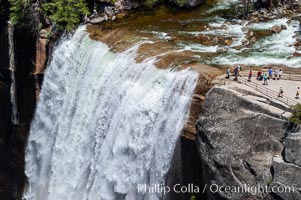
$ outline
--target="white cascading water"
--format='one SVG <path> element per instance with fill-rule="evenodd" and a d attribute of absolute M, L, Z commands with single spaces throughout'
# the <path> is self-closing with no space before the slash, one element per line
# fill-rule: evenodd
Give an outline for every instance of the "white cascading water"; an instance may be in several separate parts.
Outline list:
<path fill-rule="evenodd" d="M 16 125 L 19 124 L 18 114 L 17 103 L 17 96 L 16 84 L 15 73 L 16 69 L 14 43 L 14 26 L 10 23 L 12 22 L 8 22 L 8 33 L 9 51 L 9 68 L 11 76 L 10 96 L 11 102 L 11 120 L 12 124 Z"/>
<path fill-rule="evenodd" d="M 245 48 L 239 51 L 232 49 L 230 49 L 228 54 L 219 56 L 214 58 L 210 63 L 231 65 L 238 64 L 253 65 L 258 66 L 266 64 L 285 65 L 296 68 L 301 66 L 301 61 L 300 57 L 295 57 L 289 58 L 296 52 L 300 53 L 294 44 L 297 42 L 296 32 L 299 26 L 299 22 L 293 19 L 289 24 L 288 19 L 283 19 L 279 19 L 266 22 L 256 23 L 245 26 L 248 30 L 268 30 L 275 25 L 285 25 L 286 29 L 277 34 L 273 34 L 257 41 L 253 44 L 251 48 Z M 243 26 L 235 25 L 228 25 L 228 32 L 238 36 L 242 39 L 244 38 L 246 33 L 242 30 Z M 214 34 L 213 30 L 211 33 Z"/>
<path fill-rule="evenodd" d="M 196 72 L 188 69 L 176 72 L 158 69 L 153 65 L 157 58 L 150 58 L 140 63 L 134 62 L 139 44 L 121 53 L 113 54 L 105 44 L 91 40 L 85 31 L 85 27 L 80 27 L 70 40 L 65 40 L 56 47 L 51 64 L 48 66 L 35 116 L 31 128 L 26 154 L 26 174 L 28 178 L 28 186 L 24 195 L 26 200 L 107 200 L 124 199 L 128 200 L 149 199 L 158 199 L 161 194 L 151 193 L 137 193 L 137 184 L 145 184 L 150 185 L 164 182 L 164 178 L 169 168 L 175 145 L 188 115 L 191 99 L 198 77 Z"/>
<path fill-rule="evenodd" d="M 212 65 L 234 65 L 238 64 L 250 66 L 254 66 L 273 65 L 278 67 L 285 66 L 296 68 L 301 68 L 301 61 L 300 57 L 301 49 L 297 42 L 300 40 L 301 28 L 301 23 L 297 20 L 290 20 L 286 18 L 273 19 L 255 23 L 252 17 L 248 20 L 236 19 L 233 15 L 231 21 L 227 18 L 223 18 L 224 14 L 228 15 L 236 7 L 237 11 L 241 11 L 243 1 L 235 0 L 216 0 L 212 8 L 205 11 L 200 11 L 199 15 L 192 16 L 181 20 L 174 20 L 181 25 L 181 27 L 166 29 L 167 28 L 160 29 L 159 25 L 155 26 L 156 31 L 148 31 L 160 39 L 168 41 L 172 38 L 177 38 L 177 46 L 180 51 L 189 51 L 194 52 L 199 61 L 205 64 Z M 274 26 L 284 26 L 285 28 L 279 33 L 271 34 L 270 29 Z M 275 18 L 282 15 L 280 13 L 281 9 L 277 9 L 270 11 Z M 219 39 L 228 39 L 231 44 L 219 41 Z M 264 13 L 264 10 L 257 10 L 256 13 Z M 251 38 L 249 34 L 253 32 L 255 38 Z"/>

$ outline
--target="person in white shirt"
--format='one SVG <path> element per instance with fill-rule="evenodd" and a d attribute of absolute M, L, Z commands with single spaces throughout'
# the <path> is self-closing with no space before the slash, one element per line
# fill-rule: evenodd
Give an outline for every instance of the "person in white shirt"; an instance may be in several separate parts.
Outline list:
<path fill-rule="evenodd" d="M 280 68 L 278 74 L 279 77 L 279 81 L 280 80 L 283 72 Z"/>
<path fill-rule="evenodd" d="M 230 77 L 230 70 L 229 66 L 226 70 L 226 78 L 229 79 Z"/>

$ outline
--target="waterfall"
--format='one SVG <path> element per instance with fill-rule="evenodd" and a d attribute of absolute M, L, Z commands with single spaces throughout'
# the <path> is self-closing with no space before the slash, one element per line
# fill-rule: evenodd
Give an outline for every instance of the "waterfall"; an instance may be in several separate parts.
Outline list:
<path fill-rule="evenodd" d="M 57 45 L 53 54 L 53 58 L 46 72 L 38 105 L 31 127 L 26 154 L 26 174 L 28 178 L 28 185 L 23 198 L 30 200 L 107 200 L 124 199 L 128 200 L 143 199 L 159 199 L 161 194 L 144 192 L 138 193 L 137 188 L 138 184 L 144 184 L 148 186 L 164 183 L 164 178 L 169 168 L 176 142 L 187 118 L 192 96 L 197 82 L 198 74 L 194 71 L 189 69 L 178 71 L 157 69 L 154 65 L 156 57 L 149 58 L 140 63 L 135 62 L 139 43 L 121 53 L 112 53 L 107 45 L 91 40 L 84 27 L 80 27 L 70 39 L 65 39 Z"/>
<path fill-rule="evenodd" d="M 39 99 L 41 88 L 40 86 L 38 74 L 36 74 L 34 75 L 35 83 L 35 89 L 36 99 L 38 102 Z"/>
<path fill-rule="evenodd" d="M 12 124 L 17 125 L 19 122 L 18 118 L 17 99 L 16 81 L 15 76 L 16 66 L 15 59 L 14 40 L 14 26 L 10 23 L 12 22 L 8 22 L 8 32 L 9 50 L 9 69 L 11 73 L 11 84 L 10 89 L 11 107 L 11 118 Z"/>

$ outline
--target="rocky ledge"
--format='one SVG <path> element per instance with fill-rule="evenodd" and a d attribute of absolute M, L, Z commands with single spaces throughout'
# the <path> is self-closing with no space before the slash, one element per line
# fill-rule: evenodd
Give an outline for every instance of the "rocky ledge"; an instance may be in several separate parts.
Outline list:
<path fill-rule="evenodd" d="M 300 158 L 301 146 L 301 134 L 300 127 L 287 123 L 287 118 L 290 114 L 283 110 L 283 106 L 276 103 L 269 103 L 265 97 L 255 92 L 236 87 L 230 87 L 224 85 L 214 87 L 207 93 L 200 117 L 197 124 L 197 145 L 199 153 L 201 159 L 204 182 L 208 186 L 215 184 L 221 187 L 229 186 L 232 188 L 244 187 L 248 188 L 261 186 L 267 188 L 267 192 L 243 191 L 245 192 L 226 191 L 222 189 L 217 192 L 212 192 L 207 187 L 207 193 L 208 199 L 227 199 L 232 200 L 239 199 L 281 199 L 286 200 L 301 199 L 301 162 Z M 288 191 L 288 187 L 292 188 L 291 192 Z M 281 191 L 286 188 L 286 192 Z"/>

